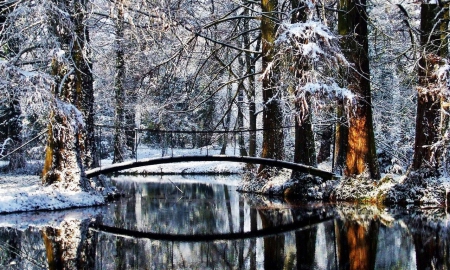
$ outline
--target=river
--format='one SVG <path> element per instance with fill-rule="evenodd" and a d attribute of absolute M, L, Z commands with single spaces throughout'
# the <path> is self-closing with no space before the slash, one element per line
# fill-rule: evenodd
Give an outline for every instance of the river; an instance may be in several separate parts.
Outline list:
<path fill-rule="evenodd" d="M 128 195 L 103 207 L 46 212 L 0 215 L 0 268 L 5 269 L 335 269 L 448 269 L 450 265 L 450 236 L 447 223 L 450 219 L 444 209 L 421 209 L 413 207 L 388 207 L 346 204 L 308 203 L 300 201 L 289 201 L 235 192 L 240 179 L 236 176 L 155 176 L 149 177 L 121 176 L 113 179 L 116 186 Z"/>

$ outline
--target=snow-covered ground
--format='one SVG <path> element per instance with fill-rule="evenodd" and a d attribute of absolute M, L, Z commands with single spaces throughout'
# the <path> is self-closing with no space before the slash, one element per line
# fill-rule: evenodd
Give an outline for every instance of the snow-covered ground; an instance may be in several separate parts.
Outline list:
<path fill-rule="evenodd" d="M 86 192 L 79 192 L 58 190 L 51 186 L 42 186 L 40 183 L 40 176 L 18 175 L 11 174 L 5 175 L 0 175 L 0 213 L 5 213 L 29 211 L 42 210 L 53 210 L 89 206 L 100 205 L 105 203 L 105 199 L 99 194 L 93 194 Z"/>

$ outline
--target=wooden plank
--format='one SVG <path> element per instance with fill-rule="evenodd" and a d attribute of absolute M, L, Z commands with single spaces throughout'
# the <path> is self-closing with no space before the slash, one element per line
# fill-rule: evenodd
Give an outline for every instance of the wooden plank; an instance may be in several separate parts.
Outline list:
<path fill-rule="evenodd" d="M 268 166 L 279 167 L 285 168 L 321 177 L 328 180 L 333 178 L 334 174 L 330 172 L 318 169 L 313 167 L 295 163 L 272 159 L 268 159 L 255 157 L 240 156 L 212 155 L 210 156 L 174 156 L 137 160 L 139 161 L 134 161 L 119 163 L 108 166 L 93 169 L 86 171 L 86 176 L 90 178 L 103 174 L 107 174 L 133 168 L 152 165 L 165 164 L 169 163 L 190 162 L 219 161 L 235 162 L 255 164 L 260 164 Z"/>

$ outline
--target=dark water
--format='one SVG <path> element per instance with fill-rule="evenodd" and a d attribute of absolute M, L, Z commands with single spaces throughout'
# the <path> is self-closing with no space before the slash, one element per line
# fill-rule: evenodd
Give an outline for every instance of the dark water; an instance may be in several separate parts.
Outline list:
<path fill-rule="evenodd" d="M 252 196 L 235 192 L 238 179 L 231 177 L 191 177 L 172 176 L 160 178 L 121 177 L 116 179 L 116 185 L 127 192 L 129 196 L 104 207 L 73 210 L 69 211 L 32 213 L 0 216 L 0 269 L 220 269 L 448 269 L 450 265 L 450 236 L 447 224 L 450 220 L 443 209 L 391 208 L 343 204 L 335 205 L 316 203 L 290 202 L 259 196 Z"/>

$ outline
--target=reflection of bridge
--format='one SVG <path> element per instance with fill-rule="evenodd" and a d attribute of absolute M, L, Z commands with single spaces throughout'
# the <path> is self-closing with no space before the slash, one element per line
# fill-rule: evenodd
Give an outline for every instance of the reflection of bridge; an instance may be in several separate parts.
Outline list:
<path fill-rule="evenodd" d="M 312 175 L 319 176 L 325 179 L 331 179 L 335 175 L 330 172 L 318 169 L 313 167 L 291 162 L 262 158 L 244 156 L 208 155 L 206 156 L 174 156 L 145 159 L 120 163 L 115 164 L 86 171 L 87 177 L 94 177 L 102 174 L 106 174 L 137 167 L 161 164 L 184 162 L 218 161 L 237 162 L 255 164 L 260 164 L 268 166 L 279 167 L 290 169 L 300 172 L 307 173 Z"/>
<path fill-rule="evenodd" d="M 183 234 L 179 235 L 167 233 L 160 233 L 144 232 L 116 227 L 92 223 L 89 225 L 93 229 L 101 232 L 110 233 L 119 236 L 167 241 L 196 242 L 207 242 L 221 240 L 231 240 L 246 239 L 270 236 L 281 234 L 291 231 L 295 231 L 308 229 L 320 223 L 333 219 L 335 216 L 314 216 L 307 219 L 286 224 L 279 225 L 274 227 L 265 228 L 253 231 L 244 232 L 207 234 L 199 234 L 191 235 Z"/>

